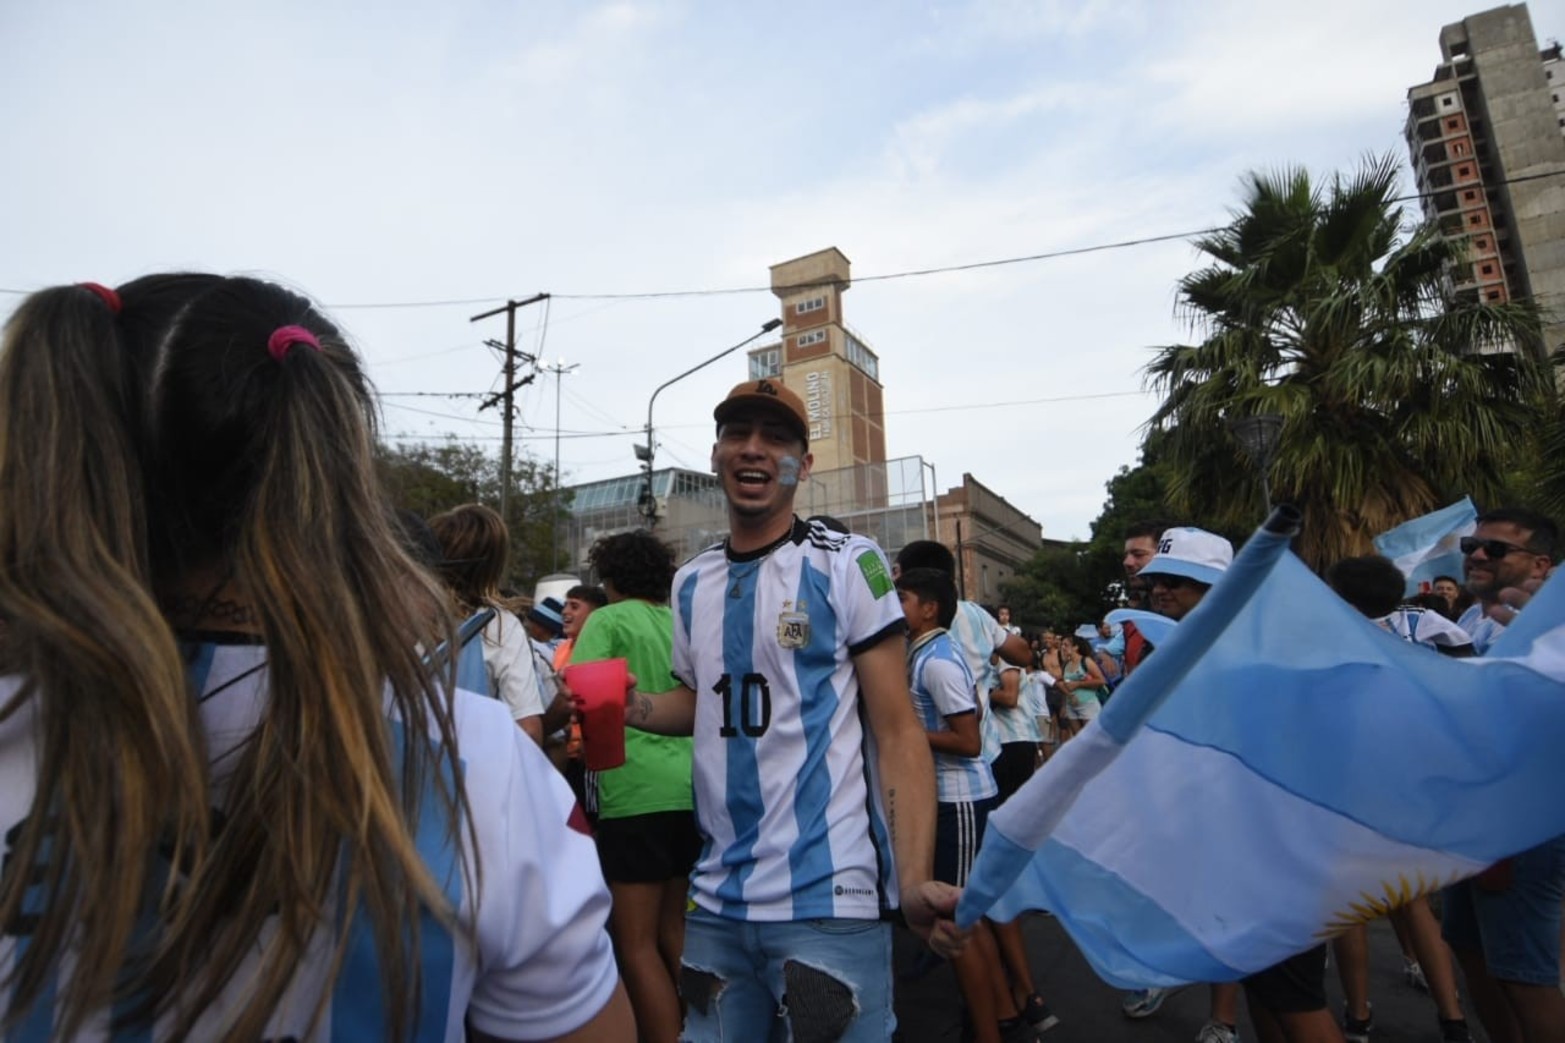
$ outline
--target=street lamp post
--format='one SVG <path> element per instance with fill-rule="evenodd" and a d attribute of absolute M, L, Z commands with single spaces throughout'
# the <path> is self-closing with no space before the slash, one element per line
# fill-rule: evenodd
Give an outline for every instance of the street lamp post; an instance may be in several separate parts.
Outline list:
<path fill-rule="evenodd" d="M 1262 413 L 1236 418 L 1228 423 L 1229 428 L 1259 472 L 1267 514 L 1271 514 L 1272 504 L 1269 483 L 1269 470 L 1274 458 L 1284 418 L 1277 414 Z"/>
<path fill-rule="evenodd" d="M 552 569 L 559 568 L 560 544 L 561 482 L 560 477 L 561 393 L 564 376 L 579 368 L 579 364 L 566 365 L 562 357 L 556 363 L 541 365 L 540 369 L 554 374 L 556 378 L 556 396 L 555 451 L 553 483 L 553 506 L 552 551 L 554 558 Z"/>
<path fill-rule="evenodd" d="M 670 379 L 657 387 L 649 399 L 646 427 L 646 445 L 634 447 L 636 458 L 641 461 L 645 472 L 645 484 L 642 496 L 642 511 L 647 520 L 648 528 L 655 528 L 658 519 L 656 501 L 653 492 L 652 477 L 655 453 L 653 419 L 653 409 L 657 397 L 664 389 L 730 354 L 782 325 L 782 320 L 774 318 L 769 320 L 761 326 L 760 330 L 739 342 Z"/>

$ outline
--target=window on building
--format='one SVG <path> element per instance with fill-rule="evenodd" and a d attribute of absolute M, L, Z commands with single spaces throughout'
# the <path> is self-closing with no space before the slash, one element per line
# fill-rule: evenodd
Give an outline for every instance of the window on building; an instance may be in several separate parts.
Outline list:
<path fill-rule="evenodd" d="M 1493 301 L 1498 301 L 1501 297 L 1501 291 L 1497 288 L 1490 288 L 1485 295 L 1486 299 Z"/>
<path fill-rule="evenodd" d="M 1449 108 L 1453 107 L 1454 103 L 1454 98 L 1448 95 L 1441 98 L 1440 103 L 1442 107 Z"/>
<path fill-rule="evenodd" d="M 749 366 L 750 379 L 759 379 L 780 375 L 780 350 L 774 347 L 751 354 Z"/>
<path fill-rule="evenodd" d="M 1463 200 L 1469 202 L 1477 200 L 1477 192 L 1473 190 L 1468 190 L 1463 193 Z"/>
<path fill-rule="evenodd" d="M 809 347 L 827 341 L 827 333 L 823 330 L 816 330 L 799 336 L 795 344 L 799 348 Z"/>
<path fill-rule="evenodd" d="M 803 314 L 814 311 L 823 309 L 826 305 L 826 297 L 823 295 L 819 295 L 796 304 L 795 309 L 796 314 Z"/>
<path fill-rule="evenodd" d="M 1491 264 L 1485 264 L 1481 266 L 1481 274 L 1486 275 L 1492 275 L 1494 272 L 1494 266 Z"/>
<path fill-rule="evenodd" d="M 872 352 L 852 335 L 847 335 L 845 346 L 845 354 L 849 361 L 872 379 L 878 382 L 878 361 Z"/>

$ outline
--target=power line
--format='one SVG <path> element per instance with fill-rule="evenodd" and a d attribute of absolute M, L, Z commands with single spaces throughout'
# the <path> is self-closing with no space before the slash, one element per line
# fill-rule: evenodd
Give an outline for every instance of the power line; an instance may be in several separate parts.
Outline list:
<path fill-rule="evenodd" d="M 987 402 L 884 411 L 881 416 L 898 416 L 945 412 L 1066 403 L 1077 401 L 1130 397 L 1144 397 L 1155 392 L 1142 390 L 1062 396 L 1000 402 Z M 639 429 L 595 431 L 565 431 L 559 436 L 563 439 L 584 439 L 640 436 L 644 433 Z M 539 441 L 552 439 L 555 434 L 522 424 L 523 429 L 537 433 L 517 437 L 524 441 Z M 709 427 L 711 422 L 662 425 L 657 429 L 661 432 Z M 428 434 L 406 434 L 386 437 L 421 439 L 430 438 Z M 498 441 L 500 436 L 470 436 L 475 440 Z M 672 439 L 692 452 L 702 452 L 687 443 Z M 396 408 L 428 413 L 428 411 L 397 405 Z M 471 418 L 452 416 L 452 418 L 466 420 Z M 447 414 L 430 413 L 430 415 L 442 416 Z"/>
<path fill-rule="evenodd" d="M 985 269 L 1136 247 L 1186 239 L 1222 231 L 1224 225 L 1003 258 L 854 277 L 854 283 L 877 282 Z M 822 284 L 813 282 L 775 287 L 768 285 L 661 291 L 607 293 L 553 293 L 551 297 L 569 300 L 592 300 L 609 302 L 629 300 L 731 295 L 807 289 Z M 481 297 L 451 298 L 407 301 L 359 302 L 324 305 L 331 310 L 374 310 L 432 308 L 491 304 L 508 300 L 504 294 Z M 1481 183 L 1485 189 L 1512 185 L 1565 175 L 1565 170 L 1549 171 Z M 1388 203 L 1410 202 L 1447 194 L 1453 187 L 1447 186 L 1430 191 L 1390 197 Z M 0 287 L 0 294 L 26 295 L 34 291 Z"/>
<path fill-rule="evenodd" d="M 384 398 L 419 397 L 450 398 L 485 398 L 489 396 L 485 393 L 473 392 L 420 392 L 378 392 L 377 397 Z"/>

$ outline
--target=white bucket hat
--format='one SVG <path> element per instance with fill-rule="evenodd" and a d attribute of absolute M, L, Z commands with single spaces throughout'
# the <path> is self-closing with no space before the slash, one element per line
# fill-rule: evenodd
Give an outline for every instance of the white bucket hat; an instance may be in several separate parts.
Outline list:
<path fill-rule="evenodd" d="M 1202 529 L 1190 527 L 1180 527 L 1164 530 L 1158 542 L 1158 551 L 1140 571 L 1140 575 L 1148 580 L 1158 574 L 1184 577 L 1209 585 L 1214 584 L 1234 559 L 1232 545 L 1227 539 Z"/>

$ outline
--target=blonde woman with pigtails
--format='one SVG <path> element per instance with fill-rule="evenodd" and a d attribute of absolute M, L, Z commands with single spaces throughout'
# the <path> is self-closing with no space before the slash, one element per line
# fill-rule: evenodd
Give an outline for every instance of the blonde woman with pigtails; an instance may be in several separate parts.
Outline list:
<path fill-rule="evenodd" d="M 609 898 L 568 791 L 500 703 L 456 692 L 419 655 L 452 636 L 446 596 L 404 553 L 373 469 L 374 401 L 358 360 L 334 325 L 302 297 L 262 280 L 162 274 L 113 289 L 91 283 L 39 291 L 9 321 L 0 355 L 0 827 L 0 1029 L 8 1040 L 629 1040 L 634 1033 L 604 928 Z"/>

